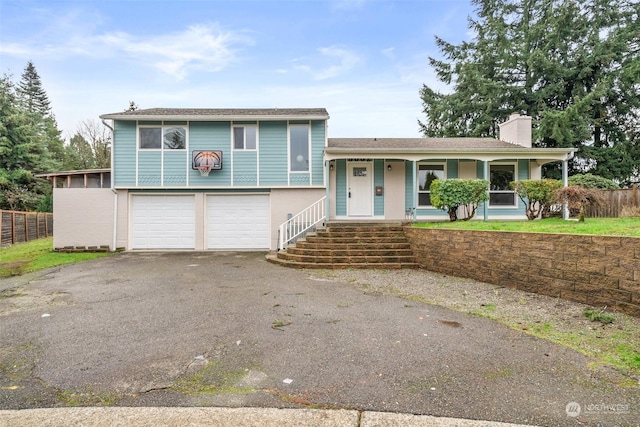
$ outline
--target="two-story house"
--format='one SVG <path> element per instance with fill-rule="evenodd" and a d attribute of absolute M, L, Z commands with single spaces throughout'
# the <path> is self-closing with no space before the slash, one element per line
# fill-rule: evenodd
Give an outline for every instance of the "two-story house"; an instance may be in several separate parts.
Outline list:
<path fill-rule="evenodd" d="M 509 181 L 540 178 L 543 163 L 561 161 L 566 179 L 567 163 L 574 149 L 531 148 L 531 118 L 515 114 L 501 126 L 501 139 L 483 138 L 327 138 L 328 112 L 322 108 L 299 109 L 191 109 L 155 108 L 106 114 L 100 117 L 113 133 L 111 172 L 100 171 L 100 185 L 95 185 L 93 171 L 65 172 L 46 175 L 54 181 L 54 248 L 105 246 L 130 250 L 177 249 L 191 250 L 276 249 L 286 244 L 290 231 L 332 219 L 372 219 L 446 220 L 446 213 L 430 206 L 429 184 L 435 178 L 484 178 L 490 181 L 489 201 L 481 207 L 478 217 L 482 219 L 525 219 L 524 206 L 508 186 Z"/>

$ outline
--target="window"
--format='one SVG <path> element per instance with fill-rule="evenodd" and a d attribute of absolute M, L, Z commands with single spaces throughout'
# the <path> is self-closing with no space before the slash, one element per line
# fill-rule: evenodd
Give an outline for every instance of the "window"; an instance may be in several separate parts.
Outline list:
<path fill-rule="evenodd" d="M 139 128 L 139 133 L 140 149 L 161 149 L 161 127 L 155 127 L 153 128 Z"/>
<path fill-rule="evenodd" d="M 356 177 L 366 177 L 367 175 L 367 168 L 365 167 L 353 167 L 353 176 Z"/>
<path fill-rule="evenodd" d="M 170 128 L 164 128 L 163 140 L 165 149 L 186 149 L 186 129 L 181 127 L 172 127 Z"/>
<path fill-rule="evenodd" d="M 305 172 L 309 171 L 309 126 L 291 126 L 289 129 L 290 170 L 293 172 Z"/>
<path fill-rule="evenodd" d="M 516 201 L 515 192 L 510 189 L 509 183 L 516 180 L 516 171 L 515 164 L 489 164 L 490 180 L 489 206 L 516 206 Z"/>
<path fill-rule="evenodd" d="M 234 149 L 239 150 L 255 150 L 257 145 L 257 125 L 246 125 L 244 126 L 233 126 Z"/>
<path fill-rule="evenodd" d="M 432 206 L 430 198 L 430 184 L 436 179 L 445 179 L 446 177 L 444 164 L 418 164 L 418 206 Z"/>
<path fill-rule="evenodd" d="M 165 149 L 169 150 L 186 148 L 186 127 L 153 126 L 139 127 L 139 145 L 140 149 Z"/>

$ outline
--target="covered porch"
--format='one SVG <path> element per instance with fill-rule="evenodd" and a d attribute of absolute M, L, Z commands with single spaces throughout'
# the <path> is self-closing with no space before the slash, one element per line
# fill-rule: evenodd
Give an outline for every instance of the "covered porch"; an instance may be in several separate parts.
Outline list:
<path fill-rule="evenodd" d="M 530 148 L 490 138 L 442 138 L 366 139 L 337 138 L 329 140 L 325 150 L 326 196 L 326 215 L 331 220 L 447 220 L 447 213 L 431 206 L 429 186 L 434 179 L 485 179 L 491 183 L 488 189 L 489 201 L 480 205 L 477 219 L 526 219 L 525 208 L 514 192 L 509 187 L 509 182 L 528 179 L 541 179 L 541 165 L 552 162 L 561 162 L 565 187 L 568 180 L 568 162 L 573 156 L 575 148 Z"/>

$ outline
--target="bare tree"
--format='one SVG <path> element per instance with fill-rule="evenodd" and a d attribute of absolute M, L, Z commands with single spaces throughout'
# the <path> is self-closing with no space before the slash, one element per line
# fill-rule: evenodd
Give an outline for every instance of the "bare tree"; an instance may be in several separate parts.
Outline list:
<path fill-rule="evenodd" d="M 80 121 L 75 135 L 81 135 L 91 148 L 92 153 L 95 160 L 95 164 L 97 168 L 110 168 L 111 152 L 111 135 L 108 129 L 98 121 L 93 119 Z"/>

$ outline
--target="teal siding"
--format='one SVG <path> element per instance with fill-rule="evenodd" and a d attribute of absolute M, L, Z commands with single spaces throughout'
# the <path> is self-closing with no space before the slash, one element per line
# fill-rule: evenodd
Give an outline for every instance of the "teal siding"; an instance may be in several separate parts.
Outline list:
<path fill-rule="evenodd" d="M 311 128 L 311 160 L 312 170 L 311 185 L 324 185 L 323 154 L 325 146 L 325 121 L 312 121 Z"/>
<path fill-rule="evenodd" d="M 382 196 L 375 195 L 375 187 L 384 185 L 384 159 L 375 159 L 374 162 L 374 187 L 373 191 L 374 203 L 374 216 L 384 216 L 384 191 Z"/>
<path fill-rule="evenodd" d="M 113 179 L 114 186 L 133 188 L 137 186 L 166 186 L 173 189 L 194 187 L 273 186 L 325 186 L 325 173 L 323 163 L 323 157 L 326 139 L 326 130 L 325 121 L 281 121 L 258 122 L 258 146 L 256 151 L 233 151 L 232 142 L 232 124 L 244 124 L 257 123 L 248 121 L 234 122 L 230 121 L 218 122 L 189 122 L 187 147 L 186 151 L 176 150 L 137 150 L 137 121 L 115 121 L 115 128 Z M 308 124 L 310 128 L 310 172 L 289 174 L 288 167 L 288 124 Z M 192 152 L 196 150 L 220 150 L 223 154 L 223 166 L 221 170 L 212 170 L 208 177 L 202 177 L 197 170 L 191 168 Z M 145 121 L 138 124 L 151 125 L 163 125 L 160 121 Z M 166 121 L 164 125 L 184 125 L 188 122 Z"/>
<path fill-rule="evenodd" d="M 458 178 L 459 174 L 459 161 L 456 159 L 450 159 L 446 161 L 447 174 L 447 178 L 450 179 L 454 179 Z"/>
<path fill-rule="evenodd" d="M 413 208 L 414 198 L 414 184 L 415 180 L 414 173 L 414 163 L 410 161 L 405 161 L 405 210 Z"/>
<path fill-rule="evenodd" d="M 189 186 L 227 186 L 231 185 L 231 131 L 230 122 L 191 122 L 189 128 L 189 146 L 188 158 L 189 166 L 188 170 L 189 176 Z M 221 170 L 212 170 L 207 177 L 202 177 L 198 171 L 191 169 L 191 158 L 193 150 L 221 150 L 223 154 Z"/>
<path fill-rule="evenodd" d="M 288 157 L 287 142 L 288 138 L 287 131 L 287 122 L 283 121 L 275 122 L 261 122 L 259 126 L 259 162 L 260 166 L 259 175 L 259 180 L 261 185 L 288 185 Z"/>
<path fill-rule="evenodd" d="M 161 181 L 162 159 L 162 152 L 159 150 L 150 151 L 146 150 L 141 150 L 138 154 L 138 185 L 143 186 L 159 186 L 163 183 Z"/>
<path fill-rule="evenodd" d="M 191 165 L 188 162 L 187 150 L 164 150 L 163 169 L 163 186 L 179 186 L 184 187 L 186 184 L 186 179 L 187 167 Z"/>
<path fill-rule="evenodd" d="M 434 217 L 432 216 L 438 217 L 437 220 L 443 219 L 449 219 L 448 212 L 445 211 L 441 209 L 430 208 L 430 209 L 423 208 L 419 208 L 417 209 L 416 210 L 416 215 L 419 216 L 425 216 Z"/>
<path fill-rule="evenodd" d="M 335 203 L 336 207 L 336 216 L 346 216 L 347 212 L 347 176 L 346 159 L 340 159 L 336 161 L 336 199 Z"/>
<path fill-rule="evenodd" d="M 136 140 L 136 122 L 130 122 L 116 121 L 115 124 L 114 142 L 113 147 L 114 157 L 113 172 L 114 176 L 112 177 L 114 186 L 118 187 L 127 186 L 136 186 Z"/>
<path fill-rule="evenodd" d="M 310 173 L 302 173 L 298 172 L 296 173 L 292 173 L 289 178 L 289 182 L 291 186 L 309 186 L 310 184 Z"/>
<path fill-rule="evenodd" d="M 481 161 L 476 161 L 476 166 L 477 178 L 480 179 L 484 179 L 484 166 L 485 162 Z M 488 170 L 488 164 L 487 166 L 487 172 Z"/>
<path fill-rule="evenodd" d="M 518 180 L 526 180 L 530 179 L 529 174 L 529 160 L 527 159 L 520 159 L 518 162 Z"/>
<path fill-rule="evenodd" d="M 500 216 L 520 216 L 524 219 L 526 219 L 526 209 L 524 205 L 520 199 L 516 195 L 517 205 L 518 206 L 509 208 L 507 207 L 498 207 L 500 208 L 492 207 L 487 208 L 488 215 L 488 219 L 490 220 Z M 483 212 L 479 206 L 478 211 L 480 216 L 482 216 Z"/>
<path fill-rule="evenodd" d="M 251 151 L 237 150 L 233 152 L 233 184 L 239 186 L 255 186 L 258 184 L 257 179 L 257 172 L 258 168 L 257 161 L 257 151 Z"/>

